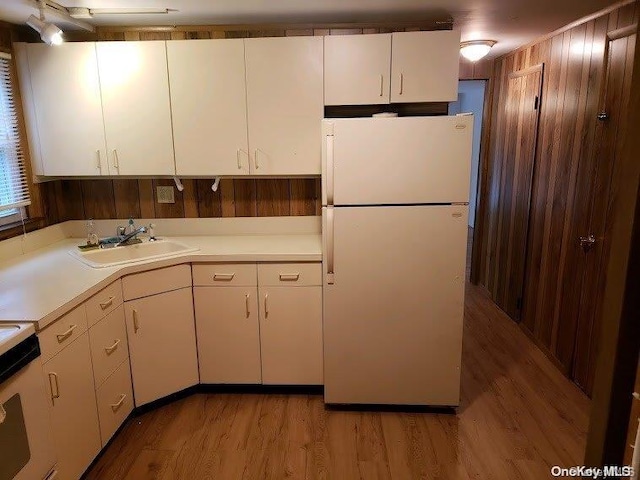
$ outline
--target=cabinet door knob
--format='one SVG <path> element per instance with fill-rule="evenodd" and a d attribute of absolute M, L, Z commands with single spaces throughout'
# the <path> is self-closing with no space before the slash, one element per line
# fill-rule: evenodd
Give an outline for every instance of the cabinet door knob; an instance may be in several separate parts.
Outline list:
<path fill-rule="evenodd" d="M 580 246 L 582 247 L 585 252 L 587 252 L 592 249 L 596 242 L 596 237 L 592 234 L 588 236 L 583 236 L 579 237 Z"/>
<path fill-rule="evenodd" d="M 264 300 L 265 312 L 265 318 L 267 317 L 269 313 L 268 300 L 268 294 L 265 294 Z"/>
<path fill-rule="evenodd" d="M 105 351 L 107 355 L 109 355 L 113 353 L 117 348 L 120 342 L 120 339 L 116 339 L 114 343 L 110 346 L 109 347 L 105 347 Z"/>
<path fill-rule="evenodd" d="M 139 322 L 138 313 L 136 309 L 133 309 L 132 311 L 133 321 L 134 333 L 137 333 L 140 328 Z"/>
<path fill-rule="evenodd" d="M 402 72 L 400 75 L 400 84 L 399 95 L 402 95 L 403 93 L 404 77 Z"/>
<path fill-rule="evenodd" d="M 381 73 L 380 78 L 380 97 L 383 97 L 383 91 L 384 81 L 384 77 Z"/>
<path fill-rule="evenodd" d="M 121 394 L 118 402 L 110 405 L 111 408 L 114 413 L 123 405 L 124 401 L 126 398 L 126 394 Z"/>
<path fill-rule="evenodd" d="M 249 318 L 250 316 L 250 296 L 249 294 L 245 294 L 245 301 L 246 313 L 246 317 Z"/>
<path fill-rule="evenodd" d="M 55 399 L 59 398 L 60 396 L 58 377 L 57 373 L 53 372 L 49 372 L 48 375 L 50 388 L 51 396 L 52 403 L 54 403 Z M 55 394 L 54 391 L 54 384 L 55 386 Z M 53 378 L 53 383 L 52 381 Z"/>
<path fill-rule="evenodd" d="M 597 114 L 597 119 L 600 121 L 605 121 L 609 119 L 609 114 L 606 112 L 601 112 Z"/>

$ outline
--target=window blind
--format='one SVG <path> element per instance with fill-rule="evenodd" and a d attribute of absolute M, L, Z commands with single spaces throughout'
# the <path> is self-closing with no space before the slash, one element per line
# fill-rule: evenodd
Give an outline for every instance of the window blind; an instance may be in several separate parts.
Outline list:
<path fill-rule="evenodd" d="M 29 190 L 25 172 L 25 165 L 24 156 L 21 148 L 17 115 L 11 81 L 11 56 L 0 52 L 0 212 L 25 206 L 30 204 Z"/>

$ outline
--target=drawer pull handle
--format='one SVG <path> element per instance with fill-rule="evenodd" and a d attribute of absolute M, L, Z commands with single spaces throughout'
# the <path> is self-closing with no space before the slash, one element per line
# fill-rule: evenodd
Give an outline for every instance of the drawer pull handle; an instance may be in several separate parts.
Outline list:
<path fill-rule="evenodd" d="M 250 296 L 249 294 L 245 294 L 246 317 L 249 318 L 250 316 Z"/>
<path fill-rule="evenodd" d="M 134 333 L 137 333 L 140 328 L 139 322 L 138 313 L 136 309 L 133 309 L 132 312 L 133 317 L 133 321 Z"/>
<path fill-rule="evenodd" d="M 300 274 L 298 273 L 294 274 L 280 274 L 279 277 L 280 281 L 298 281 L 300 277 Z"/>
<path fill-rule="evenodd" d="M 68 329 L 68 330 L 61 334 L 57 335 L 56 335 L 58 343 L 61 343 L 70 337 L 77 326 L 78 325 L 72 324 Z"/>
<path fill-rule="evenodd" d="M 114 413 L 118 411 L 123 404 L 125 400 L 127 395 L 125 394 L 121 394 L 119 399 L 117 403 L 109 405 Z"/>
<path fill-rule="evenodd" d="M 51 396 L 52 403 L 54 403 L 55 399 L 59 398 L 60 396 L 58 377 L 57 373 L 53 372 L 49 372 L 48 375 L 50 388 Z M 54 383 L 55 385 L 55 394 L 54 391 Z M 54 380 L 52 383 L 52 379 Z"/>
<path fill-rule="evenodd" d="M 120 342 L 120 339 L 116 339 L 114 343 L 110 346 L 105 348 L 105 351 L 107 355 L 109 355 L 113 353 L 117 348 Z"/>
<path fill-rule="evenodd" d="M 214 274 L 213 278 L 215 282 L 216 281 L 232 281 L 235 276 L 235 273 L 225 273 L 221 274 Z"/>
<path fill-rule="evenodd" d="M 265 314 L 265 318 L 268 317 L 269 312 L 268 301 L 268 293 L 266 293 L 264 298 Z"/>
<path fill-rule="evenodd" d="M 101 309 L 104 310 L 108 308 L 112 305 L 115 298 L 114 296 L 110 296 L 108 300 L 105 302 L 100 304 Z"/>

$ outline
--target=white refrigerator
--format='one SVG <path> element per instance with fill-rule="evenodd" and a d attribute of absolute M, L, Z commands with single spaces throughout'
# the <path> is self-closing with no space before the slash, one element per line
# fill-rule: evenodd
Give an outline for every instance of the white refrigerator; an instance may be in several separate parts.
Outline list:
<path fill-rule="evenodd" d="M 473 116 L 323 119 L 323 178 L 324 364 L 325 404 L 364 404 L 454 406 L 459 405 L 467 234 L 467 226 Z"/>

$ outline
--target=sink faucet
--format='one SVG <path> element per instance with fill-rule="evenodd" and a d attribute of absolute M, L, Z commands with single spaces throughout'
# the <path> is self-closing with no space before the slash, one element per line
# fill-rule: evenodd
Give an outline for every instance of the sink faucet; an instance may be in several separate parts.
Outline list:
<path fill-rule="evenodd" d="M 148 227 L 142 226 L 137 228 L 129 233 L 123 236 L 119 242 L 115 246 L 124 246 L 129 245 L 135 243 L 141 243 L 137 238 L 137 234 L 145 233 Z"/>

